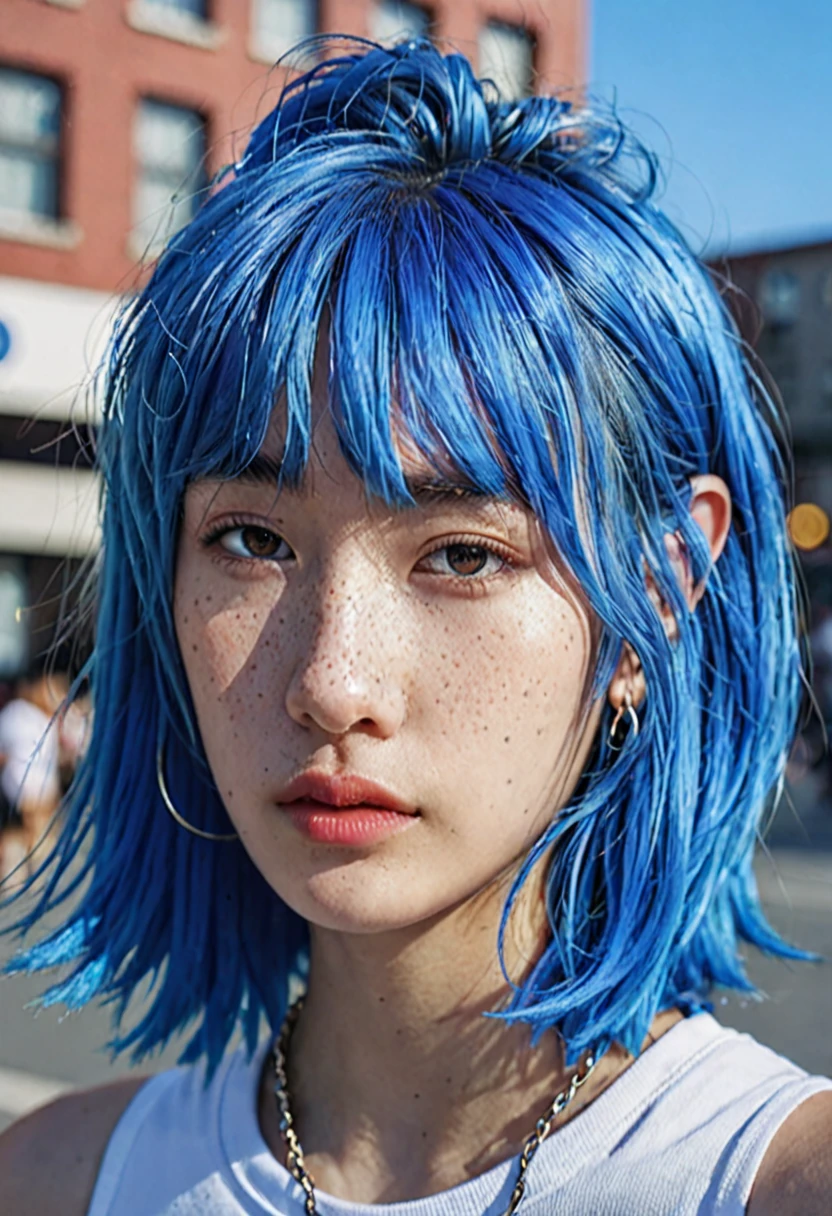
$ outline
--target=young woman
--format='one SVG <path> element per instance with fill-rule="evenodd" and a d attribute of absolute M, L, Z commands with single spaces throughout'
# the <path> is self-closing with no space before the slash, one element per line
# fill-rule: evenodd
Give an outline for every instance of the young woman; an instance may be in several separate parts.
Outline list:
<path fill-rule="evenodd" d="M 154 995 L 143 1021 L 114 1044 L 139 1056 L 186 1028 L 185 1068 L 64 1098 L 7 1131 L 0 1156 L 0 1206 L 4 1212 L 144 1216 L 178 1213 L 438 1216 L 828 1213 L 832 1199 L 832 1085 L 714 1022 L 706 1008 L 713 986 L 747 988 L 738 941 L 795 957 L 762 918 L 751 865 L 759 823 L 781 781 L 801 697 L 798 610 L 777 418 L 703 269 L 651 201 L 653 165 L 609 120 L 547 97 L 505 102 L 463 60 L 420 41 L 385 50 L 371 45 L 326 61 L 288 87 L 225 183 L 170 245 L 118 326 L 109 360 L 99 462 L 105 483 L 91 745 L 66 807 L 64 828 L 27 926 L 87 881 L 63 928 L 22 954 L 17 969 L 73 968 L 44 998 L 77 1007 L 103 996 L 123 1006 L 150 979 Z"/>

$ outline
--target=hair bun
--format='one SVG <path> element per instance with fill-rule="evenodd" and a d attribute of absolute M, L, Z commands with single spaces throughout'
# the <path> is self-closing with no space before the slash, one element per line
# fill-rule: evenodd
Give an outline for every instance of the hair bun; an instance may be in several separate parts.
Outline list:
<path fill-rule="evenodd" d="M 388 48 L 361 42 L 359 51 L 327 59 L 286 85 L 275 108 L 255 128 L 246 151 L 235 168 L 238 175 L 275 164 L 309 140 L 340 138 L 358 132 L 366 143 L 367 136 L 423 161 L 427 170 L 435 172 L 451 165 L 491 158 L 516 165 L 544 146 L 552 149 L 566 128 L 574 125 L 569 103 L 555 98 L 534 97 L 521 100 L 502 99 L 494 83 L 477 79 L 467 58 L 457 53 L 442 55 L 428 38 L 416 38 Z M 310 39 L 297 49 L 310 47 Z"/>

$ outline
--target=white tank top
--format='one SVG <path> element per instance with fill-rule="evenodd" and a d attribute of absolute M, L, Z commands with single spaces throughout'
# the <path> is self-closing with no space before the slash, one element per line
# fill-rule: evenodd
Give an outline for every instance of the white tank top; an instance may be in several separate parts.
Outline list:
<path fill-rule="evenodd" d="M 519 1216 L 738 1216 L 744 1212 L 756 1172 L 773 1137 L 787 1116 L 809 1096 L 832 1087 L 832 1079 L 813 1077 L 749 1037 L 720 1026 L 709 1014 L 698 1014 L 676 1024 L 580 1114 L 546 1139 L 530 1167 Z M 112 1133 L 87 1216 L 303 1216 L 303 1192 L 285 1168 L 270 1154 L 259 1129 L 256 1110 L 258 1082 L 268 1043 L 247 1063 L 241 1051 L 225 1059 L 206 1090 L 200 1068 L 176 1069 L 154 1076 L 136 1095 Z M 362 1205 L 316 1193 L 320 1216 L 502 1216 L 517 1173 L 517 1159 L 512 1159 L 439 1195 L 390 1205 Z"/>

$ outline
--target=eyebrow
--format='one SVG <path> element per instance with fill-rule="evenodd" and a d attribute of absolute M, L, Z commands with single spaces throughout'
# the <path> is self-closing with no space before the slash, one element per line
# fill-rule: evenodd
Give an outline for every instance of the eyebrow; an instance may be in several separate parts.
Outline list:
<path fill-rule="evenodd" d="M 261 453 L 257 453 L 243 470 L 232 479 L 236 483 L 244 483 L 258 486 L 265 485 L 273 488 L 277 485 L 281 470 L 281 461 L 274 457 Z"/>
<path fill-rule="evenodd" d="M 469 500 L 474 499 L 484 502 L 499 501 L 499 496 L 491 494 L 468 482 L 454 482 L 444 478 L 427 476 L 406 479 L 407 489 L 415 501 L 419 505 Z"/>

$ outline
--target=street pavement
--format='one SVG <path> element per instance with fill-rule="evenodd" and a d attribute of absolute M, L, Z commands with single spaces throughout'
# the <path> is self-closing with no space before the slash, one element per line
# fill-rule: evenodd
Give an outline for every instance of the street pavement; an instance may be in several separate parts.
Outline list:
<path fill-rule="evenodd" d="M 25 1007 L 43 987 L 43 980 L 17 976 L 0 979 L 0 1127 L 69 1088 L 99 1084 L 131 1071 L 129 1060 L 111 1060 L 105 1046 L 111 1032 L 109 1011 L 96 1007 L 70 1014 L 51 1008 L 34 1013 Z M 749 1033 L 810 1071 L 832 1075 L 832 966 L 830 962 L 788 963 L 748 951 L 748 974 L 766 997 L 761 1001 L 716 993 L 713 1012 L 722 1022 Z M 832 961 L 832 854 L 825 837 L 826 814 L 808 838 L 821 840 L 823 847 L 807 844 L 806 825 L 813 826 L 808 811 L 774 832 L 775 849 L 758 857 L 757 872 L 764 907 L 774 927 L 792 943 Z M 158 1056 L 141 1064 L 146 1073 L 173 1066 L 183 1043 L 175 1040 Z M 0 944 L 0 960 L 12 950 L 7 942 Z"/>

